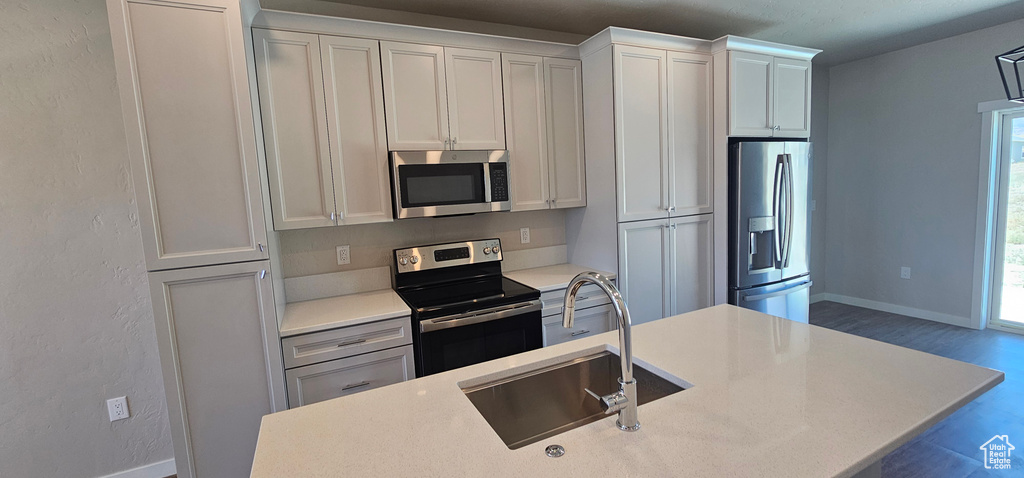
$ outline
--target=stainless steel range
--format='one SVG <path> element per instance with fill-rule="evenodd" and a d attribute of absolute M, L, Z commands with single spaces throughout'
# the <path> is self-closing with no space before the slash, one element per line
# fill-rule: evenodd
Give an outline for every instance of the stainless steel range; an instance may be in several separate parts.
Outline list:
<path fill-rule="evenodd" d="M 499 239 L 490 239 L 432 245 L 394 250 L 393 288 L 412 309 L 413 336 L 417 376 L 424 376 L 540 348 L 542 344 L 541 305 L 539 291 L 503 276 L 501 272 L 502 251 Z"/>

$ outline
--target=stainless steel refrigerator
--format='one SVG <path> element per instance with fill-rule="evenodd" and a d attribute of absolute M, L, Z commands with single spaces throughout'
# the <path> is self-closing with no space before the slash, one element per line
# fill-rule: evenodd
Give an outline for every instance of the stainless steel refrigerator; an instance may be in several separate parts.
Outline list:
<path fill-rule="evenodd" d="M 811 144 L 803 141 L 759 141 L 735 141 L 730 144 L 729 179 L 729 215 L 730 243 L 729 266 L 730 304 L 805 323 L 808 319 L 810 278 L 808 265 L 809 261 L 810 220 L 809 209 L 811 167 Z"/>

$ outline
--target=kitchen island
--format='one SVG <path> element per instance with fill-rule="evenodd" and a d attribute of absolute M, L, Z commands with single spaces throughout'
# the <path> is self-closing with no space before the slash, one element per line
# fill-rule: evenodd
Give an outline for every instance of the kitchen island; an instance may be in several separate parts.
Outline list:
<path fill-rule="evenodd" d="M 496 379 L 615 348 L 616 331 L 266 416 L 262 423 L 251 476 L 532 476 L 848 476 L 877 474 L 879 459 L 1002 381 L 1004 373 L 928 354 L 730 306 L 722 305 L 637 326 L 633 330 L 633 353 L 639 366 L 689 382 L 693 387 L 639 407 L 640 431 L 629 433 L 615 428 L 615 415 L 515 450 L 507 448 L 459 387 Z M 557 458 L 546 457 L 544 450 L 550 444 L 563 445 L 566 455 Z"/>

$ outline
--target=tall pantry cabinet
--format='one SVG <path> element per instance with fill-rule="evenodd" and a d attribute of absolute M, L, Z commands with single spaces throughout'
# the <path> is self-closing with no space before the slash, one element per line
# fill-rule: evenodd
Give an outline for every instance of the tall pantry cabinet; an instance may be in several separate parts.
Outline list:
<path fill-rule="evenodd" d="M 260 176 L 241 11 L 237 0 L 107 0 L 107 5 L 141 233 L 149 279 L 178 477 L 229 477 L 249 475 L 262 415 L 287 408 Z"/>
<path fill-rule="evenodd" d="M 629 304 L 635 324 L 710 306 L 714 303 L 714 214 L 725 214 L 713 207 L 713 61 L 708 42 L 614 28 L 610 28 L 580 45 L 584 72 L 585 132 L 587 157 L 588 211 L 570 212 L 567 218 L 567 240 L 570 250 L 570 261 L 618 271 L 619 287 Z M 598 195 L 593 191 L 615 191 Z"/>

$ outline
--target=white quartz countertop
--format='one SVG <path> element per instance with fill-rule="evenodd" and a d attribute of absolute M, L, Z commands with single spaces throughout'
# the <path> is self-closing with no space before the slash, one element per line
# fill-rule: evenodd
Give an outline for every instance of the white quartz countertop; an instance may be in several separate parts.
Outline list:
<path fill-rule="evenodd" d="M 413 476 L 563 477 L 568 476 L 753 476 L 804 477 L 849 476 L 870 465 L 1002 381 L 1004 373 L 916 351 L 726 305 L 638 325 L 633 329 L 633 349 L 638 364 L 656 372 L 663 371 L 692 383 L 693 387 L 639 407 L 640 430 L 632 433 L 617 430 L 614 415 L 516 450 L 509 450 L 460 389 L 459 383 L 496 379 L 606 349 L 618 343 L 615 331 L 270 415 L 263 417 L 252 473 L 252 477 Z M 558 443 L 567 451 L 561 458 L 545 457 L 544 447 Z"/>
<path fill-rule="evenodd" d="M 542 267 L 505 272 L 504 276 L 544 292 L 566 288 L 573 277 L 582 272 L 591 271 L 597 272 L 611 279 L 616 279 L 616 274 L 574 264 L 566 263 Z"/>
<path fill-rule="evenodd" d="M 378 321 L 391 318 L 409 316 L 411 311 L 404 301 L 391 289 L 384 289 L 374 291 L 306 301 L 289 303 L 285 306 L 285 312 L 279 333 L 282 338 L 295 335 Z"/>

